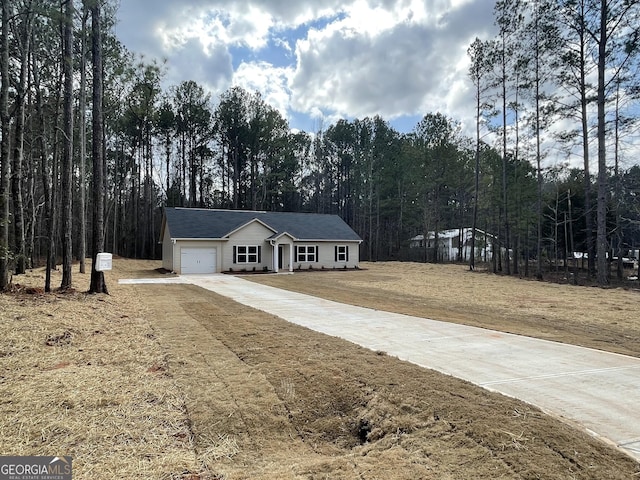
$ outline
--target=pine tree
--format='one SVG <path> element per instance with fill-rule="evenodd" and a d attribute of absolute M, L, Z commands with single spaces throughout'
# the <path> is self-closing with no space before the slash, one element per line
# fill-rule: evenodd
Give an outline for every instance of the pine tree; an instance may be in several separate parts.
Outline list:
<path fill-rule="evenodd" d="M 108 293 L 103 271 L 96 270 L 97 265 L 97 254 L 104 251 L 104 208 L 105 186 L 105 168 L 103 152 L 104 127 L 102 102 L 103 98 L 102 34 L 101 29 L 101 11 L 99 1 L 91 6 L 92 32 L 92 65 L 93 83 L 92 106 L 92 128 L 93 132 L 92 152 L 93 174 L 93 202 L 92 263 L 91 280 L 89 293 Z"/>

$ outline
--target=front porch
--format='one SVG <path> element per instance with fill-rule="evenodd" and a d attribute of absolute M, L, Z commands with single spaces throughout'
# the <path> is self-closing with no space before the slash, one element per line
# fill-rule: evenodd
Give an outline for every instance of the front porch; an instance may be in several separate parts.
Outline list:
<path fill-rule="evenodd" d="M 285 232 L 284 233 L 271 237 L 267 239 L 272 248 L 272 257 L 273 273 L 280 273 L 280 271 L 293 272 L 294 260 L 294 252 L 293 237 Z"/>

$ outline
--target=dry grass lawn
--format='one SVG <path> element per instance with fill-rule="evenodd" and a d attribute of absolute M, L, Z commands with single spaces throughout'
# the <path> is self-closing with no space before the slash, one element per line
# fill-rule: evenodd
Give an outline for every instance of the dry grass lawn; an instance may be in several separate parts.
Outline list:
<path fill-rule="evenodd" d="M 295 325 L 189 285 L 118 285 L 117 278 L 160 276 L 158 262 L 116 259 L 107 279 L 110 295 L 85 295 L 89 275 L 73 274 L 78 292 L 44 294 L 27 286 L 43 286 L 43 273 L 39 269 L 14 279 L 15 291 L 0 296 L 0 455 L 72 455 L 75 478 L 82 479 L 416 479 L 538 478 L 627 479 L 640 477 L 639 464 L 611 447 L 519 401 Z M 289 276 L 255 275 L 249 279 L 350 303 L 531 335 L 640 356 L 639 333 L 634 308 L 639 298 L 637 291 L 563 286 L 468 272 L 463 266 L 381 263 L 363 264 L 364 270 L 351 272 L 302 272 Z"/>
<path fill-rule="evenodd" d="M 44 274 L 41 269 L 13 278 L 14 292 L 0 296 L 0 455 L 72 455 L 74 478 L 84 479 L 147 478 L 181 478 L 181 472 L 199 469 L 194 453 L 184 395 L 167 372 L 165 351 L 159 343 L 148 312 L 136 296 L 136 292 L 117 285 L 117 275 L 127 275 L 128 262 L 120 261 L 115 272 L 107 273 L 107 283 L 112 295 L 89 295 L 80 292 L 89 288 L 89 274 L 81 275 L 74 269 L 74 284 L 77 292 L 43 294 Z M 138 266 L 152 270 L 152 263 L 134 262 Z M 62 274 L 54 271 L 54 283 L 59 285 Z"/>

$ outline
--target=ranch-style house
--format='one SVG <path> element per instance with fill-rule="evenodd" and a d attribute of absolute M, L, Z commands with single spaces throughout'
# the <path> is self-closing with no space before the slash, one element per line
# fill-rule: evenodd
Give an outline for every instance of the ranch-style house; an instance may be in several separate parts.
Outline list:
<path fill-rule="evenodd" d="M 164 209 L 160 238 L 162 253 L 163 268 L 181 274 L 201 274 L 221 272 L 284 271 L 292 272 L 296 269 L 314 269 L 357 268 L 359 261 L 359 246 L 362 240 L 339 216 L 324 214 L 208 209 L 175 207 Z"/>

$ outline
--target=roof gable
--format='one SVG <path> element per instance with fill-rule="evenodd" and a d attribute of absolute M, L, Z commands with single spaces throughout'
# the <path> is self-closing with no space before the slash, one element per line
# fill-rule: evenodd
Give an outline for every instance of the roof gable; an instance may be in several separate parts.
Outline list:
<path fill-rule="evenodd" d="M 285 231 L 286 232 L 274 233 L 272 236 L 268 237 L 268 240 L 277 240 L 286 236 L 287 237 L 294 241 L 295 241 L 295 239 L 292 235 Z"/>
<path fill-rule="evenodd" d="M 326 241 L 330 240 L 343 241 L 361 241 L 360 237 L 337 215 L 305 213 L 202 209 L 196 208 L 164 208 L 164 220 L 169 226 L 170 238 L 183 239 L 223 239 L 251 222 L 258 221 L 274 232 L 274 237 L 286 232 L 297 241 Z"/>
<path fill-rule="evenodd" d="M 277 233 L 273 228 L 266 224 L 258 218 L 254 218 L 236 228 L 232 231 L 225 235 L 225 237 L 228 237 L 242 230 L 250 225 L 254 223 L 260 224 L 261 225 L 267 229 L 272 231 L 275 235 Z"/>

